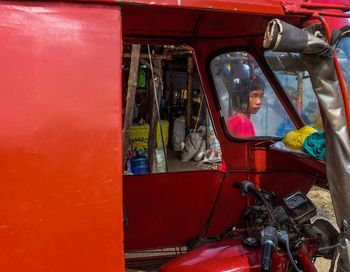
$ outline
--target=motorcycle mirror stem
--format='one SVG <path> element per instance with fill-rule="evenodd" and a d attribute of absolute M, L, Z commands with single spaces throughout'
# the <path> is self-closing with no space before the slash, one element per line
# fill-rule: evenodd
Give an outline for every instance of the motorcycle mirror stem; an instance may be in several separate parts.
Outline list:
<path fill-rule="evenodd" d="M 272 221 L 274 226 L 276 223 L 276 221 L 272 213 L 272 208 L 271 206 L 265 198 L 259 188 L 258 188 L 251 182 L 246 180 L 241 182 L 235 183 L 232 184 L 233 188 L 239 189 L 244 196 L 246 196 L 250 194 L 251 193 L 260 199 L 262 199 L 261 200 L 266 208 L 270 218 Z"/>

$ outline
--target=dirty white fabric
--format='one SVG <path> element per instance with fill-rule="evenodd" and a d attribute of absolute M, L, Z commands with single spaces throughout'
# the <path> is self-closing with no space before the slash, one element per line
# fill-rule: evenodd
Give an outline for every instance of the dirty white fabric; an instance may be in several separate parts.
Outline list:
<path fill-rule="evenodd" d="M 194 158 L 198 151 L 199 151 L 205 136 L 205 126 L 200 126 L 197 131 L 188 135 L 186 138 L 185 146 L 183 150 L 181 152 L 181 161 L 189 161 L 193 158 Z"/>
<path fill-rule="evenodd" d="M 337 221 L 340 230 L 343 230 L 340 248 L 339 247 L 340 254 L 338 262 L 337 271 L 350 271 L 350 233 L 348 229 L 344 228 L 344 220 L 350 225 L 350 144 L 347 124 L 342 97 L 340 93 L 339 84 L 335 71 L 332 57 L 310 57 L 306 59 L 306 63 L 320 107 L 324 114 L 324 119 L 327 150 L 326 161 L 327 178 Z"/>
<path fill-rule="evenodd" d="M 172 142 L 173 150 L 176 151 L 181 151 L 183 147 L 183 143 L 185 142 L 185 133 L 186 125 L 185 116 L 181 116 L 175 119 L 172 134 Z"/>

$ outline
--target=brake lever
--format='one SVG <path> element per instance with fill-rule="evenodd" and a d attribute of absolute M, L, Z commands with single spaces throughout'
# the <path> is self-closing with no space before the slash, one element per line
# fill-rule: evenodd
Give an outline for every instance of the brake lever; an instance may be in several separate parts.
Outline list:
<path fill-rule="evenodd" d="M 251 182 L 246 180 L 241 182 L 235 183 L 233 185 L 234 188 L 240 189 L 241 192 L 243 196 L 246 196 L 250 194 L 251 193 L 253 194 L 261 200 L 266 208 L 269 216 L 273 223 L 273 225 L 276 225 L 276 221 L 274 217 L 272 212 L 272 208 L 269 202 L 267 201 L 262 192 L 259 188 L 255 187 L 255 185 Z"/>
<path fill-rule="evenodd" d="M 261 194 L 260 192 L 255 186 L 252 182 L 245 180 L 245 181 L 233 183 L 233 188 L 239 189 L 244 197 L 252 193 L 256 196 L 260 198 L 261 198 Z"/>

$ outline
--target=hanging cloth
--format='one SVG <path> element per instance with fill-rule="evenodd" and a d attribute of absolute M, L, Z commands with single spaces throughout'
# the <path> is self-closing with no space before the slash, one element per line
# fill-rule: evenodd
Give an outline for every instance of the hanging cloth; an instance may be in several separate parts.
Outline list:
<path fill-rule="evenodd" d="M 144 70 L 145 69 L 140 68 L 138 71 L 137 82 L 137 88 L 145 88 L 146 84 L 146 74 Z"/>
<path fill-rule="evenodd" d="M 325 133 L 323 132 L 318 132 L 316 133 L 310 134 L 305 140 L 303 145 L 304 149 L 304 151 L 313 157 L 319 160 L 325 160 L 326 146 L 325 137 Z"/>

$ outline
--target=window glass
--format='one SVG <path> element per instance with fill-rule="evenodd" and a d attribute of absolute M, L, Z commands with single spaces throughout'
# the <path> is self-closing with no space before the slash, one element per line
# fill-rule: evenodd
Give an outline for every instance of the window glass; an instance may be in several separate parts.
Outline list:
<path fill-rule="evenodd" d="M 323 126 L 317 99 L 312 86 L 309 74 L 301 63 L 299 54 L 274 52 L 267 51 L 265 53 L 265 57 L 267 61 L 284 90 L 287 96 L 304 124 L 313 127 L 318 130 L 323 130 Z"/>
<path fill-rule="evenodd" d="M 344 79 L 346 83 L 347 87 L 348 95 L 350 95 L 350 37 L 348 36 L 341 39 L 337 46 L 337 54 L 342 71 Z"/>
<path fill-rule="evenodd" d="M 123 75 L 122 79 L 123 87 L 123 121 L 128 118 L 124 125 L 132 124 L 124 130 L 123 142 L 126 153 L 124 167 L 125 175 L 133 175 L 170 172 L 201 171 L 223 169 L 221 163 L 221 148 L 212 123 L 210 112 L 203 93 L 198 71 L 193 59 L 193 52 L 188 46 L 180 47 L 169 45 L 142 45 L 139 49 L 134 45 L 125 44 L 123 50 Z M 139 60 L 138 67 L 131 65 L 133 49 L 140 50 L 140 57 L 132 60 Z M 130 95 L 132 90 L 131 86 L 136 86 L 135 95 Z M 134 83 L 130 84 L 131 79 Z"/>
<path fill-rule="evenodd" d="M 211 63 L 211 71 L 219 100 L 221 108 L 221 114 L 225 119 L 226 128 L 230 135 L 236 138 L 249 138 L 259 136 L 282 137 L 286 130 L 294 129 L 295 127 L 290 118 L 275 94 L 256 62 L 251 55 L 245 52 L 230 52 L 218 56 L 213 59 Z"/>

